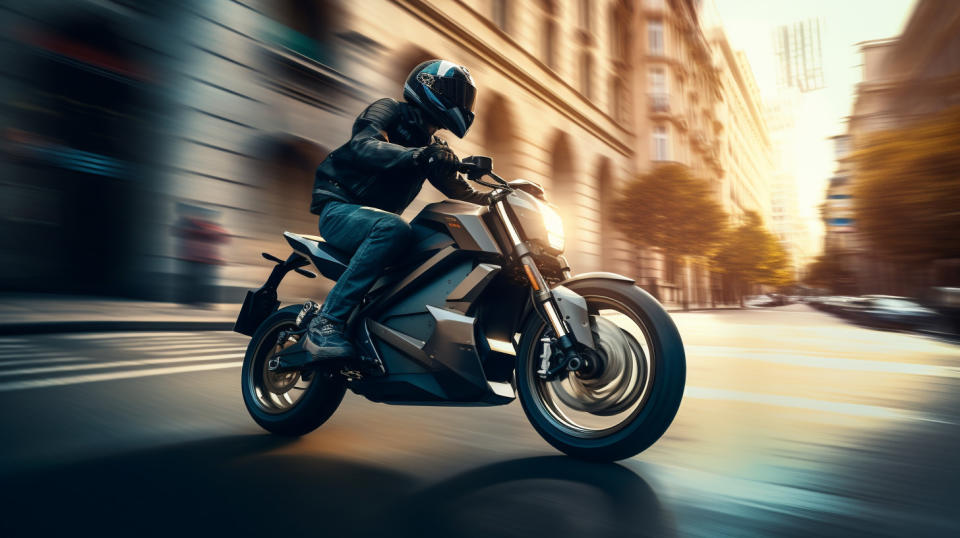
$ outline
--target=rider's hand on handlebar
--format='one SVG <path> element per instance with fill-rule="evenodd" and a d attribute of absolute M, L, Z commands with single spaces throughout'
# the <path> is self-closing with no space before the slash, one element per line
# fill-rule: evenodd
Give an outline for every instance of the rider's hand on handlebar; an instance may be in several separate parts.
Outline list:
<path fill-rule="evenodd" d="M 459 170 L 460 166 L 460 162 L 456 155 L 446 145 L 438 143 L 434 143 L 422 149 L 417 158 L 417 163 L 420 168 L 429 178 L 442 180 L 448 178 Z"/>

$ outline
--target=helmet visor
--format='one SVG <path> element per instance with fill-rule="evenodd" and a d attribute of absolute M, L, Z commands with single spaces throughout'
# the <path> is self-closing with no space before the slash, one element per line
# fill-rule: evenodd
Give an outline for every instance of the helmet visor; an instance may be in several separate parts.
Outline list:
<path fill-rule="evenodd" d="M 474 85 L 464 78 L 458 77 L 439 77 L 435 79 L 431 88 L 443 104 L 449 108 L 460 108 L 464 113 L 473 112 L 476 95 L 476 89 Z"/>

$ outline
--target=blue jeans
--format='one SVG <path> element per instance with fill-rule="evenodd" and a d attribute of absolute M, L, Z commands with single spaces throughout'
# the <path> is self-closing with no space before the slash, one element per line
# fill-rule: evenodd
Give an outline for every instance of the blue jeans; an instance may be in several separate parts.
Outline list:
<path fill-rule="evenodd" d="M 344 323 L 353 309 L 360 304 L 364 296 L 380 275 L 384 268 L 409 246 L 412 236 L 410 225 L 399 216 L 379 209 L 329 200 L 320 213 L 319 224 L 320 235 L 332 246 L 352 255 L 349 265 L 328 295 L 321 309 L 320 315 L 335 322 Z"/>

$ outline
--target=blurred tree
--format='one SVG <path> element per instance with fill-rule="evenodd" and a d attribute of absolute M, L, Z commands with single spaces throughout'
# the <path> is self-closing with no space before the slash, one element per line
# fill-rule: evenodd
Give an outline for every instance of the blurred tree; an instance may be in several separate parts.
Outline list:
<path fill-rule="evenodd" d="M 883 256 L 893 260 L 914 264 L 927 263 L 935 259 L 960 258 L 960 184 L 960 107 L 954 107 L 933 119 L 909 127 L 881 132 L 868 136 L 850 158 L 854 167 L 854 215 L 857 228 Z"/>
<path fill-rule="evenodd" d="M 714 201 L 714 193 L 707 181 L 694 177 L 687 166 L 676 163 L 658 165 L 651 172 L 639 176 L 628 184 L 612 204 L 611 222 L 634 247 L 641 248 L 650 247 L 660 249 L 668 257 L 686 262 L 688 257 L 708 255 L 718 244 L 724 233 L 726 216 L 719 204 Z M 686 286 L 684 286 L 684 301 L 686 304 Z"/>
<path fill-rule="evenodd" d="M 812 286 L 828 288 L 832 293 L 845 294 L 852 294 L 851 290 L 855 284 L 855 275 L 848 269 L 843 261 L 842 256 L 834 252 L 826 252 L 819 256 L 810 264 L 805 281 Z"/>
<path fill-rule="evenodd" d="M 785 286 L 792 283 L 791 273 L 787 254 L 777 239 L 764 228 L 760 217 L 756 212 L 748 211 L 742 224 L 725 235 L 719 247 L 710 258 L 713 269 L 728 276 L 733 282 L 741 305 L 749 284 L 765 284 L 773 286 Z"/>

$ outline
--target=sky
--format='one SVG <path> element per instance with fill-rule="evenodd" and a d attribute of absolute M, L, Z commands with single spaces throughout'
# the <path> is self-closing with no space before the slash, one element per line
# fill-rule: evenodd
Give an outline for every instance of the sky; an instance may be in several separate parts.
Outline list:
<path fill-rule="evenodd" d="M 845 132 L 845 119 L 851 112 L 862 61 L 857 44 L 863 41 L 897 37 L 913 10 L 916 0 L 713 0 L 732 47 L 746 53 L 761 93 L 768 97 L 776 95 L 776 61 L 772 47 L 772 32 L 775 27 L 811 18 L 823 18 L 822 35 L 825 89 L 803 94 L 797 129 L 798 146 L 795 151 L 800 155 L 795 173 L 798 185 L 798 199 L 801 214 L 815 230 L 822 234 L 822 226 L 819 221 L 818 207 L 823 201 L 827 182 L 834 170 L 833 149 L 828 137 Z"/>

